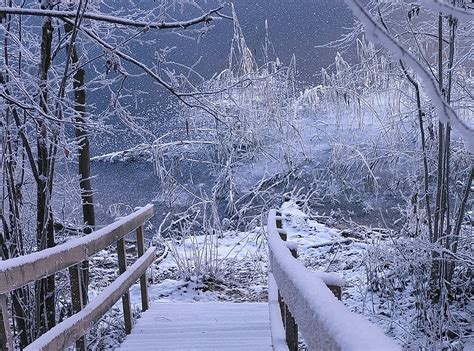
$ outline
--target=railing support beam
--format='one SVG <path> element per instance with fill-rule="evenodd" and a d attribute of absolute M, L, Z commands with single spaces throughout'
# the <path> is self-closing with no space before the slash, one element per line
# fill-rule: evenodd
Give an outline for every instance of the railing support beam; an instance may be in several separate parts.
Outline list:
<path fill-rule="evenodd" d="M 80 264 L 75 265 L 68 268 L 69 272 L 70 282 L 71 295 L 72 309 L 72 314 L 75 314 L 81 311 L 83 307 L 83 297 L 82 292 L 83 294 L 82 283 L 82 274 Z M 86 344 L 85 337 L 83 336 L 76 341 L 76 350 L 81 351 L 86 351 Z"/>
<path fill-rule="evenodd" d="M 142 310 L 143 312 L 149 309 L 148 293 L 147 284 L 146 271 L 140 278 L 141 299 L 142 303 Z M 138 256 L 139 257 L 143 256 L 145 248 L 144 237 L 144 233 L 143 226 L 144 225 L 140 226 L 136 229 L 137 248 Z"/>
<path fill-rule="evenodd" d="M 296 322 L 287 305 L 284 301 L 279 291 L 278 293 L 278 300 L 280 307 L 283 325 L 285 329 L 285 335 L 286 341 L 289 351 L 298 351 L 298 327 Z M 278 233 L 282 241 L 287 241 L 287 232 L 283 228 L 283 223 L 281 215 L 281 212 L 276 212 L 275 222 Z M 297 248 L 295 247 L 289 248 L 289 249 L 293 257 L 297 259 Z"/>
<path fill-rule="evenodd" d="M 290 351 L 298 351 L 298 326 L 296 322 L 287 305 L 285 303 L 285 322 L 286 340 L 289 350 Z M 298 257 L 297 248 L 295 247 L 289 249 L 293 257 L 296 258 Z"/>
<path fill-rule="evenodd" d="M 341 296 L 341 288 L 344 284 L 343 280 L 333 274 L 312 272 L 294 258 L 297 256 L 296 245 L 286 242 L 287 236 L 283 228 L 281 211 L 270 210 L 268 221 L 268 238 L 270 265 L 269 281 L 271 285 L 272 303 L 271 307 L 272 331 L 279 335 L 272 335 L 272 340 L 286 341 L 286 345 L 290 351 L 298 350 L 298 329 L 300 329 L 308 348 L 313 350 L 370 349 L 400 351 L 401 347 L 385 335 L 382 330 L 361 317 L 349 311 L 338 301 L 330 295 L 334 294 L 339 300 Z M 284 325 L 275 319 L 279 317 L 275 309 L 284 305 L 282 320 Z M 278 290 L 280 306 L 275 305 Z M 370 333 L 359 333 L 358 330 L 370 331 Z M 338 323 L 341 318 L 347 323 Z M 299 279 L 291 279 L 294 274 Z M 315 317 L 308 319 L 308 314 Z M 357 324 L 358 328 L 350 327 Z M 282 290 L 279 285 L 283 283 Z M 298 327 L 296 321 L 300 323 Z"/>
<path fill-rule="evenodd" d="M 3 294 L 0 297 L 0 350 L 5 350 L 12 351 L 14 350 L 13 346 L 13 342 L 11 329 L 10 325 L 8 309 L 7 302 L 7 295 Z"/>
<path fill-rule="evenodd" d="M 128 336 L 132 330 L 132 313 L 130 297 L 130 293 L 128 288 L 122 297 L 123 312 L 124 314 L 125 331 Z M 126 258 L 126 251 L 125 242 L 123 238 L 117 241 L 117 250 L 119 265 L 119 270 L 121 276 L 126 270 L 127 265 Z"/>

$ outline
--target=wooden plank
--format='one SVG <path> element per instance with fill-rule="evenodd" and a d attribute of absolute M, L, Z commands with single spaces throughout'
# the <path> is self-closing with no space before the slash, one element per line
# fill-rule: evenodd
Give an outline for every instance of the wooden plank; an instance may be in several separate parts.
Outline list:
<path fill-rule="evenodd" d="M 148 294 L 147 284 L 146 271 L 145 273 L 140 279 L 141 298 L 142 304 L 142 312 L 143 312 L 149 309 Z M 144 237 L 144 233 L 143 226 L 139 226 L 136 230 L 137 242 L 137 247 L 138 257 L 141 257 L 144 253 L 145 248 Z"/>
<path fill-rule="evenodd" d="M 0 350 L 5 350 L 12 351 L 14 350 L 13 346 L 13 342 L 11 329 L 10 325 L 8 309 L 7 304 L 7 296 L 2 294 L 0 297 Z"/>
<path fill-rule="evenodd" d="M 199 302 L 195 303 L 183 303 L 156 303 L 138 319 L 131 335 L 127 336 L 119 349 L 139 350 L 143 349 L 154 350 L 226 350 L 238 347 L 242 350 L 260 350 L 272 351 L 272 345 L 268 305 L 264 303 Z"/>
<path fill-rule="evenodd" d="M 146 221 L 153 216 L 154 209 L 152 203 L 123 218 L 101 229 L 95 231 L 90 234 L 83 237 L 70 240 L 63 244 L 28 255 L 15 258 L 0 262 L 0 295 L 42 278 L 80 262 L 117 241 L 140 226 Z"/>
<path fill-rule="evenodd" d="M 70 346 L 79 338 L 87 332 L 101 317 L 106 312 L 119 300 L 122 296 L 140 277 L 153 262 L 156 257 L 156 247 L 150 247 L 141 258 L 136 261 L 125 273 L 121 275 L 78 313 L 72 316 L 56 326 L 29 345 L 25 350 L 29 351 L 48 350 L 52 351 L 65 349 Z"/>
<path fill-rule="evenodd" d="M 131 333 L 132 327 L 132 311 L 131 306 L 130 293 L 128 289 L 124 293 L 122 297 L 122 303 L 124 316 L 125 330 L 127 335 Z M 122 275 L 126 270 L 127 265 L 126 258 L 126 249 L 124 239 L 117 240 L 117 250 L 119 266 L 119 271 Z"/>

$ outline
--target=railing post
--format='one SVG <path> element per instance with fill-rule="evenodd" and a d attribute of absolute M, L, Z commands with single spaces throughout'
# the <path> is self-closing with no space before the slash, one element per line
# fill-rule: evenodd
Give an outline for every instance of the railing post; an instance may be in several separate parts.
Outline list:
<path fill-rule="evenodd" d="M 125 327 L 125 331 L 127 335 L 131 333 L 132 327 L 132 314 L 130 297 L 129 288 L 126 292 L 122 297 L 122 301 L 124 317 Z M 117 241 L 117 250 L 119 265 L 119 271 L 122 275 L 126 270 L 127 265 L 126 258 L 126 253 L 125 242 L 123 238 L 122 238 Z"/>
<path fill-rule="evenodd" d="M 283 227 L 281 213 L 282 212 L 276 211 L 275 221 L 276 227 L 280 236 L 281 240 L 285 241 L 287 240 L 287 236 L 286 232 L 282 229 Z M 278 301 L 280 308 L 281 316 L 284 327 L 286 324 L 286 319 L 285 321 L 286 313 L 286 305 L 281 295 L 279 289 L 278 292 Z"/>
<path fill-rule="evenodd" d="M 286 341 L 289 351 L 298 351 L 298 327 L 294 318 L 289 310 L 279 291 L 278 293 L 278 299 L 283 323 L 285 330 Z M 280 237 L 282 241 L 287 241 L 287 234 L 283 227 L 283 223 L 280 211 L 276 211 L 275 222 L 276 227 Z M 293 257 L 297 258 L 297 247 L 289 249 Z"/>
<path fill-rule="evenodd" d="M 149 307 L 148 295 L 147 284 L 146 271 L 140 278 L 141 299 L 142 303 L 142 312 L 146 311 Z M 136 229 L 137 248 L 138 256 L 139 257 L 140 257 L 145 253 L 144 235 L 143 224 Z"/>
<path fill-rule="evenodd" d="M 285 324 L 286 340 L 289 350 L 290 351 L 298 351 L 298 327 L 294 318 L 286 305 L 285 304 L 286 309 L 285 310 Z M 297 248 L 290 248 L 291 255 L 295 258 L 297 258 Z"/>
<path fill-rule="evenodd" d="M 342 290 L 341 286 L 333 285 L 327 285 L 327 286 L 329 289 L 335 296 L 338 300 L 342 300 Z"/>
<path fill-rule="evenodd" d="M 7 303 L 7 296 L 3 294 L 0 297 L 0 350 L 5 350 L 12 351 L 14 350 L 13 346 L 13 342 L 10 324 Z"/>
<path fill-rule="evenodd" d="M 275 214 L 276 214 L 275 219 L 276 224 L 276 228 L 281 229 L 282 229 L 282 220 L 281 213 L 280 211 L 276 211 Z"/>
<path fill-rule="evenodd" d="M 82 281 L 82 275 L 80 263 L 75 265 L 68 268 L 69 272 L 71 293 L 72 311 L 73 314 L 77 313 L 82 310 L 83 306 L 83 297 L 82 292 L 83 294 Z M 76 341 L 76 350 L 82 351 L 86 351 L 86 344 L 85 337 L 83 336 Z"/>

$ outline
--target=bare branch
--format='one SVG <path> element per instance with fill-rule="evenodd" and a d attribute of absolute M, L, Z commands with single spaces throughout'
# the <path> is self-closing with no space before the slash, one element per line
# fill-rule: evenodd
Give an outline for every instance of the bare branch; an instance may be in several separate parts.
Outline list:
<path fill-rule="evenodd" d="M 433 10 L 447 15 L 451 15 L 458 18 L 458 19 L 462 19 L 468 21 L 474 21 L 474 12 L 470 11 L 457 7 L 455 7 L 450 4 L 440 0 L 419 0 L 420 3 Z"/>
<path fill-rule="evenodd" d="M 202 23 L 207 23 L 219 17 L 226 18 L 218 12 L 224 7 L 220 6 L 198 17 L 186 21 L 166 22 L 148 22 L 112 16 L 100 13 L 86 12 L 83 14 L 83 18 L 86 19 L 131 27 L 149 28 L 158 29 L 184 29 Z M 15 15 L 43 16 L 64 19 L 74 19 L 77 15 L 77 11 L 67 11 L 49 10 L 33 9 L 9 7 L 0 7 L 0 18 L 4 17 L 6 14 Z M 218 17 L 213 17 L 212 15 L 216 15 Z"/>

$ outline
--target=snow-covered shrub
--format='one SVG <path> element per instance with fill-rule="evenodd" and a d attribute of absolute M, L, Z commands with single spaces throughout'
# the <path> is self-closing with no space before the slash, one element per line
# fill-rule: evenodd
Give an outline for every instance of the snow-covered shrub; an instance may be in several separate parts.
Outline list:
<path fill-rule="evenodd" d="M 211 201 L 196 204 L 183 213 L 175 215 L 171 217 L 167 216 L 160 226 L 157 235 L 156 239 L 168 248 L 175 262 L 178 269 L 178 275 L 182 278 L 188 280 L 200 281 L 212 279 L 220 279 L 228 267 L 228 261 L 219 257 L 219 241 L 223 236 L 222 225 L 217 212 L 216 204 Z"/>

